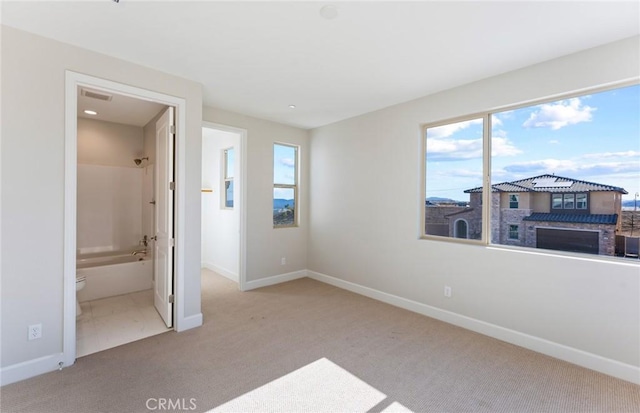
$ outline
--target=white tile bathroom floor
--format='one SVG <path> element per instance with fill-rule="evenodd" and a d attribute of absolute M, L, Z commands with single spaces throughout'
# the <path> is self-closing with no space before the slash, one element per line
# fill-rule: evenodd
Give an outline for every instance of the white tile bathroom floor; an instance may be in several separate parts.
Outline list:
<path fill-rule="evenodd" d="M 77 357 L 80 357 L 168 331 L 171 331 L 166 326 L 153 305 L 153 289 L 80 303 L 82 314 L 76 321 L 76 347 Z"/>

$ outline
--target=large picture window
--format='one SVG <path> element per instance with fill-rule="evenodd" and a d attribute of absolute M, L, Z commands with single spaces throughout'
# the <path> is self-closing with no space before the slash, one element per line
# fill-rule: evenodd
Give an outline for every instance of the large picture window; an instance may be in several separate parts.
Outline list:
<path fill-rule="evenodd" d="M 286 144 L 274 144 L 274 164 L 273 168 L 274 172 L 273 179 L 274 183 L 273 194 L 273 222 L 274 228 L 291 227 L 297 226 L 298 165 L 298 147 Z"/>
<path fill-rule="evenodd" d="M 640 118 L 640 86 L 634 85 L 495 112 L 488 112 L 465 120 L 425 125 L 425 204 L 424 237 L 456 238 L 457 230 L 454 224 L 463 218 L 467 223 L 469 238 L 479 243 L 615 256 L 629 255 L 625 248 L 640 232 L 640 220 L 635 215 L 637 194 L 640 190 Z"/>

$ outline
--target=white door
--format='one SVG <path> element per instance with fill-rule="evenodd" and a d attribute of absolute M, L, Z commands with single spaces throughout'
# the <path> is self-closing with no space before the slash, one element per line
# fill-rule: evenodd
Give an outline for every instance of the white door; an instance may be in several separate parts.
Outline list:
<path fill-rule="evenodd" d="M 174 115 L 173 108 L 169 107 L 156 123 L 156 151 L 155 172 L 156 176 L 155 183 L 156 206 L 155 217 L 154 280 L 154 305 L 168 327 L 172 327 L 173 315 L 173 261 L 174 241 L 173 220 L 174 192 L 173 188 L 174 176 L 173 170 L 174 166 Z"/>

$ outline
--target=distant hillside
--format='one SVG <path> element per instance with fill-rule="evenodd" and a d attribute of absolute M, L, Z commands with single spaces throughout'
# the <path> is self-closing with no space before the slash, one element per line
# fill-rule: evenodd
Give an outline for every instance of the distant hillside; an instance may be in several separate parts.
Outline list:
<path fill-rule="evenodd" d="M 629 208 L 633 208 L 635 204 L 634 202 L 636 202 L 633 200 L 622 201 L 622 207 Z M 640 200 L 638 200 L 637 205 L 637 206 L 640 210 Z"/>
<path fill-rule="evenodd" d="M 427 197 L 426 200 L 427 205 L 449 204 L 462 205 L 466 205 L 467 203 L 468 202 L 454 200 L 449 198 L 435 197 Z"/>
<path fill-rule="evenodd" d="M 444 203 L 442 202 L 451 203 L 459 202 L 452 199 L 439 197 L 429 197 L 425 200 L 435 203 Z"/>
<path fill-rule="evenodd" d="M 287 204 L 290 208 L 294 206 L 294 200 L 292 199 L 274 199 L 273 202 L 273 209 L 283 209 Z"/>

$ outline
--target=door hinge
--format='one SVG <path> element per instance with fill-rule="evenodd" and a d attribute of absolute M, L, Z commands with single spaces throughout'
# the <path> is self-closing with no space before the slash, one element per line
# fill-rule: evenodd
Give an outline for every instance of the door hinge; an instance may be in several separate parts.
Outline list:
<path fill-rule="evenodd" d="M 175 190 L 175 182 L 171 181 L 173 182 L 169 182 L 169 189 L 171 190 Z"/>
<path fill-rule="evenodd" d="M 174 302 L 174 296 L 172 293 L 170 296 L 169 294 L 168 300 L 170 304 L 173 304 Z"/>
<path fill-rule="evenodd" d="M 170 125 L 170 132 L 171 134 L 175 134 L 176 132 L 176 126 L 174 125 Z"/>
<path fill-rule="evenodd" d="M 169 239 L 169 245 L 170 247 L 174 247 L 175 245 L 175 240 L 176 239 L 173 238 Z"/>

